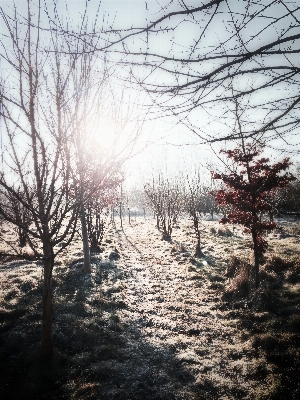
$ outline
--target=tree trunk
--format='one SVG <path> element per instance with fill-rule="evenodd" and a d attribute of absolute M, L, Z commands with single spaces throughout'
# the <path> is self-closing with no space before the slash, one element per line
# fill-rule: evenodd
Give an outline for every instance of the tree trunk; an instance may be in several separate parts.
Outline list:
<path fill-rule="evenodd" d="M 199 228 L 199 221 L 197 217 L 198 216 L 194 216 L 194 229 L 196 234 L 197 242 L 195 253 L 195 257 L 203 257 L 203 254 L 201 248 L 201 236 Z"/>
<path fill-rule="evenodd" d="M 166 218 L 165 217 L 161 217 L 161 224 L 162 236 L 162 240 L 170 241 L 171 239 L 172 229 L 170 225 L 170 220 L 169 222 L 168 220 L 166 224 Z"/>
<path fill-rule="evenodd" d="M 43 305 L 42 328 L 42 355 L 45 360 L 51 360 L 53 356 L 53 341 L 52 332 L 53 314 L 52 291 L 52 273 L 54 265 L 54 257 L 53 248 L 50 241 L 43 244 L 44 266 L 44 276 L 43 299 Z"/>
<path fill-rule="evenodd" d="M 256 289 L 258 288 L 260 283 L 259 274 L 259 252 L 257 240 L 257 233 L 253 230 L 252 230 L 253 248 L 254 252 L 255 268 L 255 285 Z"/>
<path fill-rule="evenodd" d="M 122 205 L 121 201 L 119 205 L 120 217 L 120 225 L 123 230 L 122 212 Z"/>
<path fill-rule="evenodd" d="M 198 238 L 196 247 L 195 252 L 195 257 L 202 257 L 204 256 L 202 251 L 201 248 L 200 241 Z"/>
<path fill-rule="evenodd" d="M 19 237 L 19 247 L 23 247 L 22 248 L 26 246 L 27 245 L 26 234 L 25 234 L 23 229 L 21 228 L 18 229 Z"/>
<path fill-rule="evenodd" d="M 111 219 L 112 225 L 115 225 L 115 221 L 114 217 L 115 211 L 114 207 L 112 207 Z"/>
<path fill-rule="evenodd" d="M 91 253 L 95 253 L 99 252 L 99 247 L 97 239 L 97 234 L 98 233 L 94 232 L 89 236 L 91 237 L 90 244 L 90 251 Z"/>
<path fill-rule="evenodd" d="M 168 226 L 167 233 L 170 238 L 171 238 L 172 232 L 172 222 L 169 218 L 168 220 Z"/>
<path fill-rule="evenodd" d="M 83 203 L 81 203 L 80 210 L 81 225 L 82 233 L 83 250 L 84 256 L 84 264 L 83 271 L 86 273 L 91 273 L 90 254 L 88 237 L 88 233 Z"/>

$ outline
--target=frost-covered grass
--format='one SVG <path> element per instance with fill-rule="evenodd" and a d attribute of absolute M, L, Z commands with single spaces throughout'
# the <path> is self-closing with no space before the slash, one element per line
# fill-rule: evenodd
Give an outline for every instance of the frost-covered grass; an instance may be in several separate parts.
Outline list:
<path fill-rule="evenodd" d="M 40 359 L 42 278 L 42 266 L 34 262 L 4 259 L 0 268 L 0 360 L 1 374 L 0 399 L 202 399 L 274 399 L 299 397 L 300 345 L 300 282 L 299 251 L 300 247 L 299 224 L 283 221 L 284 230 L 268 236 L 269 248 L 261 269 L 261 289 L 254 292 L 251 271 L 252 261 L 248 238 L 239 227 L 220 227 L 216 221 L 204 221 L 202 225 L 202 251 L 206 257 L 198 258 L 194 256 L 196 245 L 191 223 L 184 219 L 173 232 L 172 241 L 162 241 L 153 219 L 136 218 L 130 226 L 123 221 L 124 228 L 109 226 L 103 241 L 104 253 L 92 255 L 92 273 L 89 277 L 82 272 L 82 255 L 79 238 L 57 259 L 53 278 L 54 314 L 53 332 L 56 351 L 53 364 L 45 366 Z M 121 257 L 115 261 L 109 261 L 111 249 L 117 249 Z M 5 228 L 3 234 L 13 238 L 11 230 Z"/>

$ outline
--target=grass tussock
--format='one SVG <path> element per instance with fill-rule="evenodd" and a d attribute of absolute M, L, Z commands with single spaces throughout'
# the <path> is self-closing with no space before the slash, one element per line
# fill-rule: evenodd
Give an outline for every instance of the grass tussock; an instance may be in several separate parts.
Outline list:
<path fill-rule="evenodd" d="M 236 298 L 248 298 L 250 294 L 251 290 L 253 286 L 253 273 L 251 265 L 244 260 L 234 255 L 231 255 L 228 261 L 227 266 L 225 273 L 225 277 L 229 278 L 225 289 L 224 298 L 230 300 Z"/>
<path fill-rule="evenodd" d="M 215 226 L 211 226 L 209 229 L 210 234 L 215 235 L 222 237 L 230 237 L 234 236 L 234 234 L 228 227 L 224 225 L 219 225 L 219 224 Z"/>
<path fill-rule="evenodd" d="M 227 267 L 225 272 L 225 276 L 228 278 L 233 278 L 237 273 L 240 269 L 243 263 L 241 259 L 235 255 L 233 253 L 229 258 L 227 263 Z"/>
<path fill-rule="evenodd" d="M 294 261 L 290 259 L 284 258 L 280 256 L 275 254 L 271 254 L 264 266 L 265 270 L 271 272 L 280 273 L 284 272 L 289 269 L 293 268 L 294 264 Z"/>
<path fill-rule="evenodd" d="M 299 255 L 295 256 L 285 257 L 280 256 L 276 254 L 272 254 L 267 260 L 263 268 L 267 273 L 273 274 L 272 276 L 276 275 L 283 280 L 287 281 L 288 283 L 295 284 L 300 282 L 300 259 Z"/>
<path fill-rule="evenodd" d="M 233 255 L 229 260 L 226 273 L 229 278 L 223 300 L 228 301 L 232 310 L 241 303 L 237 294 L 244 295 L 246 307 L 237 312 L 233 311 L 226 314 L 229 320 L 233 319 L 234 324 L 241 330 L 246 330 L 252 338 L 252 346 L 256 353 L 257 359 L 261 361 L 259 370 L 253 372 L 254 376 L 259 378 L 265 383 L 250 395 L 255 399 L 278 399 L 285 398 L 288 393 L 292 393 L 293 398 L 298 398 L 300 394 L 299 378 L 300 366 L 300 307 L 300 287 L 298 279 L 299 265 L 299 260 L 298 256 L 288 257 L 284 254 L 269 254 L 260 269 L 260 286 L 256 291 L 252 285 L 250 296 L 248 291 L 247 282 L 248 275 L 243 267 L 243 260 Z M 271 369 L 265 366 L 272 365 Z"/>
<path fill-rule="evenodd" d="M 171 253 L 184 253 L 188 252 L 188 250 L 185 244 L 181 242 L 174 242 L 176 243 L 172 246 L 171 251 Z"/>
<path fill-rule="evenodd" d="M 216 235 L 223 237 L 230 237 L 234 236 L 233 232 L 226 226 L 222 225 L 220 225 L 215 228 Z"/>

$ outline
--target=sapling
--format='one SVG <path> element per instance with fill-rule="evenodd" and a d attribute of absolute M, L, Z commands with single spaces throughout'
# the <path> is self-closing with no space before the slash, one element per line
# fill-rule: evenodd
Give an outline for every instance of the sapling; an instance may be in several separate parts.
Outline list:
<path fill-rule="evenodd" d="M 232 150 L 221 150 L 229 160 L 234 162 L 235 168 L 227 173 L 213 173 L 213 178 L 222 180 L 227 188 L 218 190 L 215 195 L 216 202 L 221 206 L 226 206 L 230 205 L 232 209 L 227 215 L 220 220 L 220 223 L 224 223 L 240 224 L 245 227 L 245 231 L 251 234 L 252 238 L 252 247 L 254 251 L 255 269 L 255 285 L 257 289 L 260 283 L 259 276 L 259 265 L 262 255 L 267 250 L 267 243 L 263 236 L 264 232 L 271 231 L 278 227 L 276 223 L 268 218 L 272 209 L 271 199 L 274 192 L 277 188 L 281 188 L 287 185 L 295 179 L 290 173 L 285 172 L 291 164 L 289 158 L 285 158 L 281 161 L 274 164 L 270 164 L 270 158 L 261 157 L 263 147 L 252 142 L 245 144 L 243 140 L 241 145 Z"/>

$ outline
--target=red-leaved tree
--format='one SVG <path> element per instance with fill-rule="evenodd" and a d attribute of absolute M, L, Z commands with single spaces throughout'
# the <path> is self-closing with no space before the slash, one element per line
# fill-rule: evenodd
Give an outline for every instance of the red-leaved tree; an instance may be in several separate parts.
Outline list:
<path fill-rule="evenodd" d="M 227 188 L 217 191 L 215 195 L 216 202 L 221 206 L 231 205 L 233 210 L 220 220 L 220 223 L 227 223 L 240 224 L 244 226 L 246 231 L 252 234 L 252 247 L 254 251 L 255 267 L 255 287 L 259 288 L 259 264 L 262 254 L 266 251 L 267 243 L 263 236 L 264 232 L 273 230 L 278 227 L 275 222 L 271 221 L 269 217 L 272 206 L 270 201 L 275 190 L 285 186 L 291 181 L 295 179 L 290 173 L 285 172 L 291 164 L 289 158 L 285 158 L 280 162 L 271 165 L 269 158 L 260 157 L 263 147 L 259 146 L 254 143 L 241 144 L 241 145 L 232 150 L 221 150 L 229 160 L 233 160 L 235 168 L 228 173 L 221 174 L 213 173 L 213 179 L 222 179 Z"/>

